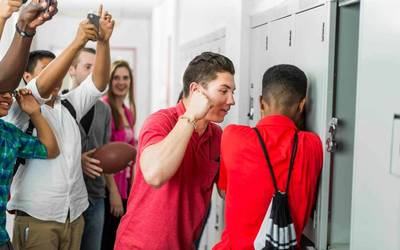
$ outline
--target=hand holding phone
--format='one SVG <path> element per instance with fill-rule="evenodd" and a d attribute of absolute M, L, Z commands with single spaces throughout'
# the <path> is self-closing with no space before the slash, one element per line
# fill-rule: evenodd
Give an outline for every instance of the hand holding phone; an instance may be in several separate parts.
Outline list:
<path fill-rule="evenodd" d="M 99 26 L 100 16 L 93 13 L 89 13 L 87 16 L 88 19 L 90 23 L 94 25 L 96 28 L 98 32 L 99 30 Z"/>
<path fill-rule="evenodd" d="M 48 11 L 50 6 L 53 4 L 53 0 L 46 0 L 44 1 L 48 4 L 47 5 L 46 11 Z"/>

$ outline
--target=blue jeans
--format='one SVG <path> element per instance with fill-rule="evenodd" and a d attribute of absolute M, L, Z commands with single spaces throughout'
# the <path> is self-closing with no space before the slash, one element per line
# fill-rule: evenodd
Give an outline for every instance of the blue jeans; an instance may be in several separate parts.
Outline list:
<path fill-rule="evenodd" d="M 102 237 L 104 221 L 105 206 L 104 205 L 104 198 L 89 198 L 89 206 L 87 210 L 83 214 L 85 222 L 84 231 L 82 238 L 81 245 L 81 250 L 100 250 L 101 248 Z"/>

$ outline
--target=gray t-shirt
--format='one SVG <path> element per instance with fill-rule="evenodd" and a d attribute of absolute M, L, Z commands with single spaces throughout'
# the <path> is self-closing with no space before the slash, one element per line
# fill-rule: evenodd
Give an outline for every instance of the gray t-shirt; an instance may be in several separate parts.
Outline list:
<path fill-rule="evenodd" d="M 111 111 L 110 107 L 106 104 L 99 100 L 94 104 L 94 110 L 93 119 L 87 134 L 85 130 L 81 124 L 79 124 L 79 128 L 81 133 L 82 152 L 86 152 L 94 148 L 98 148 L 105 144 L 109 142 L 111 134 Z M 97 177 L 96 179 L 92 179 L 84 174 L 84 178 L 89 198 L 105 198 L 105 185 L 106 185 L 104 176 Z"/>

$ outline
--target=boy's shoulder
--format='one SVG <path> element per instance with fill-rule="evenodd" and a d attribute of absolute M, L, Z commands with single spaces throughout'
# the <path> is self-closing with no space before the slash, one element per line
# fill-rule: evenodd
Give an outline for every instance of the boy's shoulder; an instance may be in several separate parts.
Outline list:
<path fill-rule="evenodd" d="M 245 125 L 234 124 L 230 124 L 224 129 L 224 133 L 247 133 L 253 131 L 253 128 L 249 126 Z"/>
<path fill-rule="evenodd" d="M 178 114 L 176 110 L 177 109 L 171 108 L 161 109 L 149 115 L 147 119 L 146 120 L 147 122 L 145 123 L 162 122 L 171 122 L 175 121 L 176 122 L 178 118 Z"/>
<path fill-rule="evenodd" d="M 242 140 L 248 139 L 250 135 L 251 137 L 251 134 L 255 135 L 255 134 L 252 127 L 244 125 L 232 124 L 225 127 L 225 129 L 223 131 L 223 135 L 222 135 L 225 140 L 228 138 L 239 138 Z"/>
<path fill-rule="evenodd" d="M 3 120 L 4 119 L 0 119 L 0 131 L 1 129 L 0 133 L 3 134 L 11 133 L 15 133 L 21 130 L 19 129 L 13 124 Z"/>
<path fill-rule="evenodd" d="M 23 135 L 25 133 L 13 124 L 3 120 L 4 119 L 0 119 L 0 140 L 4 142 L 8 142 L 14 145 L 15 146 L 20 144 L 20 140 Z"/>
<path fill-rule="evenodd" d="M 299 134 L 299 139 L 303 142 L 302 144 L 304 149 L 312 155 L 314 159 L 320 159 L 318 160 L 322 162 L 323 154 L 323 145 L 320 137 L 316 133 L 308 131 L 300 131 Z"/>
<path fill-rule="evenodd" d="M 309 131 L 299 131 L 299 137 L 304 137 L 305 142 L 307 143 L 308 142 L 313 143 L 322 144 L 320 137 L 316 133 Z"/>
<path fill-rule="evenodd" d="M 160 131 L 167 132 L 171 130 L 175 125 L 178 119 L 178 115 L 176 111 L 172 108 L 168 108 L 166 109 L 162 109 L 155 112 L 149 115 L 145 120 L 141 128 L 140 133 L 141 134 L 145 132 L 152 131 Z"/>

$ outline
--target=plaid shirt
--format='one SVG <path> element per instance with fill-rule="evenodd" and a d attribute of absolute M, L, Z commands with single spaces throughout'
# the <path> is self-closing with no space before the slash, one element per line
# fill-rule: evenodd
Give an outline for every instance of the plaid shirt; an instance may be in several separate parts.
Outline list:
<path fill-rule="evenodd" d="M 6 206 L 9 196 L 10 185 L 13 177 L 13 170 L 17 157 L 24 158 L 30 158 L 47 159 L 47 151 L 44 145 L 35 137 L 26 134 L 13 125 L 0 119 L 0 245 L 10 240 L 6 230 Z"/>

